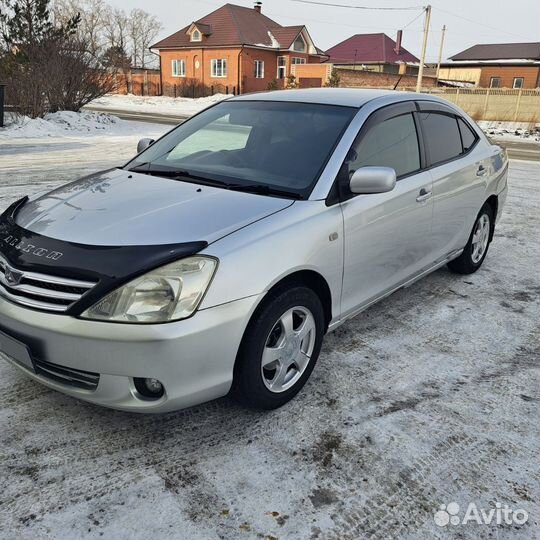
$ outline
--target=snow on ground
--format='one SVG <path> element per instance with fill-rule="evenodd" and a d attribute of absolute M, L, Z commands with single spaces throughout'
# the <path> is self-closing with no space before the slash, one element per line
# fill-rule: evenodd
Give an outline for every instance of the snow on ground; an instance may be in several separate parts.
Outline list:
<path fill-rule="evenodd" d="M 443 269 L 398 292 L 328 335 L 313 375 L 301 394 L 284 408 L 270 412 L 245 411 L 226 398 L 181 412 L 155 416 L 140 416 L 104 409 L 64 396 L 27 379 L 12 366 L 0 361 L 0 473 L 3 487 L 0 497 L 0 521 L 4 538 L 48 538 L 72 540 L 83 538 L 146 539 L 149 535 L 161 538 L 219 539 L 350 539 L 529 540 L 537 535 L 539 522 L 540 386 L 540 277 L 537 270 L 540 257 L 540 163 L 511 161 L 508 202 L 483 268 L 472 276 L 456 276 Z M 0 210 L 22 195 L 64 183 L 89 172 L 118 164 L 134 154 L 135 136 L 12 141 L 0 151 Z M 449 502 L 457 502 L 462 512 L 472 502 L 488 513 L 498 503 L 529 512 L 526 525 L 435 525 L 433 513 Z M 139 136 L 148 135 L 149 124 L 143 124 Z"/>
<path fill-rule="evenodd" d="M 120 136 L 133 135 L 139 132 L 141 127 L 139 122 L 126 121 L 106 113 L 84 111 L 82 112 L 60 111 L 53 113 L 48 113 L 42 118 L 33 119 L 23 116 L 8 115 L 5 127 L 0 129 L 0 144 L 15 138 L 34 138 L 51 137 Z M 154 130 L 160 132 L 165 129 L 161 125 Z"/>
<path fill-rule="evenodd" d="M 192 99 L 180 97 L 176 98 L 165 96 L 154 96 L 116 95 L 111 94 L 97 99 L 91 102 L 90 106 L 95 107 L 105 111 L 109 110 L 118 111 L 147 113 L 168 114 L 183 116 L 190 116 L 215 103 L 231 96 L 224 94 L 216 94 L 212 96 Z"/>
<path fill-rule="evenodd" d="M 490 138 L 497 139 L 520 141 L 536 143 L 540 142 L 540 125 L 530 124 L 519 122 L 482 121 L 477 122 L 481 128 Z"/>

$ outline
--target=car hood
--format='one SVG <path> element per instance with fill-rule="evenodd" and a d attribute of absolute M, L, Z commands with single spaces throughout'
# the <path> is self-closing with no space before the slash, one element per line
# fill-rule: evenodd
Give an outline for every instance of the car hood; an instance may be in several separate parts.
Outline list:
<path fill-rule="evenodd" d="M 18 211 L 15 222 L 25 229 L 48 237 L 66 241 L 92 245 L 146 245 L 179 243 L 199 240 L 211 243 L 222 237 L 291 205 L 292 200 L 234 191 L 116 169 L 84 178 L 32 199 Z"/>

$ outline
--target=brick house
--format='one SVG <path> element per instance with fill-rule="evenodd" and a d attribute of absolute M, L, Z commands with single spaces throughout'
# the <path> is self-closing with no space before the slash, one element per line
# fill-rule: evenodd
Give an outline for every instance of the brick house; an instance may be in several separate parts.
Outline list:
<path fill-rule="evenodd" d="M 439 74 L 440 79 L 470 83 L 483 88 L 518 88 L 530 89 L 540 87 L 540 41 L 530 43 L 484 44 L 475 45 L 451 57 L 449 62 L 442 64 Z"/>
<path fill-rule="evenodd" d="M 336 68 L 353 69 L 382 73 L 399 74 L 417 74 L 420 60 L 402 46 L 402 31 L 398 30 L 396 42 L 384 33 L 364 34 L 354 35 L 332 47 L 326 51 L 329 57 L 328 62 L 332 63 Z"/>
<path fill-rule="evenodd" d="M 161 84 L 163 93 L 169 95 L 180 95 L 185 87 L 194 83 L 207 90 L 211 88 L 215 92 L 241 93 L 265 90 L 274 79 L 281 88 L 291 72 L 291 65 L 306 63 L 318 63 L 327 58 L 324 52 L 315 46 L 305 26 L 282 26 L 262 13 L 261 2 L 256 2 L 253 9 L 231 4 L 225 5 L 151 46 L 160 55 Z"/>

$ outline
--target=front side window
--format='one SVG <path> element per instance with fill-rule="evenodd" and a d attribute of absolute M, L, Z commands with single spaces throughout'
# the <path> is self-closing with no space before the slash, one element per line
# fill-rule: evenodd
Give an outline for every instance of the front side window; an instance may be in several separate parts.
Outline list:
<path fill-rule="evenodd" d="M 431 164 L 433 165 L 450 160 L 460 155 L 463 150 L 461 141 L 461 137 L 456 117 L 451 115 L 434 112 L 421 112 L 420 116 L 422 123 L 423 130 Z"/>
<path fill-rule="evenodd" d="M 284 56 L 278 56 L 277 61 L 277 78 L 280 79 L 284 79 L 286 76 L 286 57 Z"/>
<path fill-rule="evenodd" d="M 186 65 L 185 60 L 172 60 L 172 75 L 175 77 L 185 77 L 186 73 L 185 69 Z"/>
<path fill-rule="evenodd" d="M 254 74 L 255 78 L 264 78 L 264 61 L 259 60 L 255 60 L 254 66 L 255 70 Z"/>
<path fill-rule="evenodd" d="M 272 189 L 300 197 L 308 197 L 326 163 L 357 110 L 353 108 L 330 105 L 255 101 L 226 101 L 214 106 L 185 122 L 156 142 L 130 162 L 126 167 L 137 172 L 166 176 L 178 177 L 179 181 L 207 182 L 213 185 L 225 185 L 237 189 L 258 187 L 267 190 L 271 195 Z"/>
<path fill-rule="evenodd" d="M 517 77 L 513 79 L 513 88 L 515 89 L 519 89 L 523 88 L 524 80 L 524 78 L 522 77 Z"/>
<path fill-rule="evenodd" d="M 411 173 L 420 169 L 420 152 L 415 122 L 412 114 L 409 113 L 388 119 L 375 125 L 367 131 L 353 148 L 351 158 L 348 164 L 350 177 L 357 168 L 368 166 L 381 166 L 393 168 L 398 177 Z"/>
<path fill-rule="evenodd" d="M 227 63 L 226 59 L 212 59 L 211 64 L 211 77 L 227 77 Z"/>
<path fill-rule="evenodd" d="M 491 77 L 490 82 L 490 88 L 500 88 L 501 86 L 501 78 L 499 77 Z"/>

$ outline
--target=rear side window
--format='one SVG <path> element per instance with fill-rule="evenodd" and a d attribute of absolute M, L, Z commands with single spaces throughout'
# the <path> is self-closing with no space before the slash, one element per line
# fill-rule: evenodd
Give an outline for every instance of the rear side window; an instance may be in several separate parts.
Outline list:
<path fill-rule="evenodd" d="M 433 112 L 421 112 L 420 115 L 423 127 L 425 139 L 428 148 L 431 164 L 434 165 L 454 158 L 460 155 L 462 151 L 461 137 L 456 118 L 454 116 Z"/>
<path fill-rule="evenodd" d="M 373 126 L 367 132 L 353 148 L 352 158 L 349 162 L 349 172 L 350 176 L 357 168 L 368 166 L 381 166 L 390 167 L 395 170 L 398 177 L 414 172 L 420 168 L 420 156 L 418 140 L 415 123 L 412 114 L 406 114 L 391 118 Z"/>
<path fill-rule="evenodd" d="M 458 120 L 458 125 L 461 136 L 463 149 L 464 153 L 468 151 L 475 143 L 478 138 L 476 134 L 462 119 L 458 117 L 457 122 Z"/>

